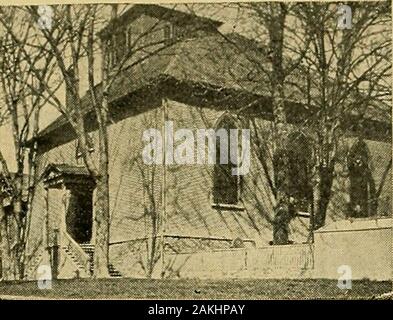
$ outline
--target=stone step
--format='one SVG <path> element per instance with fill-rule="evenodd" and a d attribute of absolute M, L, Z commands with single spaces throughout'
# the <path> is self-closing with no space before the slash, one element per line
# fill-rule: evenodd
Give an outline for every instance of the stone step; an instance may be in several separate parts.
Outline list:
<path fill-rule="evenodd" d="M 90 259 L 90 273 L 93 274 L 94 272 L 94 256 L 95 248 L 94 244 L 87 243 L 85 244 L 80 244 L 80 247 L 89 255 Z M 122 277 L 121 273 L 111 264 L 109 264 L 108 267 L 109 275 L 112 277 Z"/>
<path fill-rule="evenodd" d="M 80 246 L 85 252 L 89 254 L 93 253 L 94 255 L 94 251 L 95 249 L 94 244 L 80 244 Z"/>
<path fill-rule="evenodd" d="M 113 277 L 122 277 L 122 274 L 111 264 L 109 264 L 108 267 L 110 276 Z"/>

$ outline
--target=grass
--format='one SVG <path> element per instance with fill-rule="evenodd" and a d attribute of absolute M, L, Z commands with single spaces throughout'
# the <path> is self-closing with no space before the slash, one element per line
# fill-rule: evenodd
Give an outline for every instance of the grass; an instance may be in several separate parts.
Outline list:
<path fill-rule="evenodd" d="M 0 282 L 0 299 L 6 299 L 11 296 L 23 298 L 74 299 L 245 299 L 249 300 L 264 299 L 371 299 L 393 290 L 391 281 L 380 282 L 365 280 L 353 280 L 351 290 L 342 290 L 337 287 L 337 281 L 320 279 L 316 280 L 309 279 L 305 280 L 259 280 L 255 279 L 243 280 L 238 279 L 222 280 L 189 280 L 185 279 L 177 280 L 155 280 L 123 278 L 119 279 L 107 279 L 93 280 L 89 279 L 59 280 L 53 282 L 52 289 L 43 290 L 39 289 L 36 281 L 22 282 Z"/>

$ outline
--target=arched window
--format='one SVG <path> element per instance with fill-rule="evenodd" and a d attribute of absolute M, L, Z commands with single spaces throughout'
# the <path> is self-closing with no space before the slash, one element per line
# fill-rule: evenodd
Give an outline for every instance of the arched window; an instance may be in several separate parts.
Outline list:
<path fill-rule="evenodd" d="M 300 132 L 294 132 L 289 136 L 287 149 L 289 154 L 289 167 L 290 173 L 289 178 L 290 188 L 290 192 L 296 199 L 299 207 L 305 211 L 308 211 L 308 207 L 312 198 L 313 191 L 312 187 L 311 176 L 312 164 L 311 166 L 312 156 L 312 147 L 309 138 Z"/>
<path fill-rule="evenodd" d="M 358 139 L 353 145 L 350 150 L 347 158 L 350 184 L 350 201 L 349 216 L 354 217 L 365 217 L 369 216 L 369 202 L 375 189 L 369 166 L 369 161 L 370 157 L 368 148 L 363 139 Z"/>
<path fill-rule="evenodd" d="M 234 205 L 239 203 L 241 191 L 242 175 L 233 175 L 233 170 L 240 166 L 240 161 L 234 164 L 230 157 L 230 129 L 237 129 L 237 122 L 231 115 L 227 114 L 220 119 L 216 125 L 216 160 L 213 175 L 213 200 L 215 204 Z M 238 155 L 240 154 L 239 145 L 238 146 Z M 228 155 L 225 160 L 224 154 Z"/>
<path fill-rule="evenodd" d="M 312 162 L 312 145 L 309 138 L 302 133 L 297 131 L 292 133 L 288 136 L 287 144 L 284 150 L 276 153 L 274 157 L 274 173 L 276 189 L 278 188 L 285 189 L 287 194 L 295 198 L 297 208 L 302 211 L 308 212 L 312 199 L 313 191 L 311 178 Z M 287 156 L 288 163 L 286 163 L 285 156 Z M 285 182 L 286 186 L 282 186 Z"/>

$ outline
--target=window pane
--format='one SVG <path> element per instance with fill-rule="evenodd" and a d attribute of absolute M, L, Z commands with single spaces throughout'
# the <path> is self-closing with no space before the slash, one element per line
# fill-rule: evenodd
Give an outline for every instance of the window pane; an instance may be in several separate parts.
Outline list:
<path fill-rule="evenodd" d="M 349 216 L 354 217 L 367 217 L 369 214 L 369 207 L 370 193 L 373 181 L 369 167 L 369 152 L 366 143 L 362 140 L 358 140 L 352 147 L 348 155 L 348 164 L 350 184 L 350 201 Z"/>
<path fill-rule="evenodd" d="M 221 151 L 223 151 L 229 155 L 229 140 L 228 142 L 217 137 L 216 146 L 216 162 L 213 175 L 213 201 L 217 204 L 230 204 L 234 205 L 238 203 L 240 192 L 240 183 L 241 179 L 237 176 L 232 174 L 232 170 L 236 168 L 237 164 L 232 164 L 228 156 L 228 163 L 220 163 L 221 157 Z M 216 130 L 225 129 L 229 137 L 229 129 L 236 129 L 236 123 L 232 117 L 228 116 L 222 119 L 216 127 Z M 226 148 L 223 150 L 220 148 Z"/>

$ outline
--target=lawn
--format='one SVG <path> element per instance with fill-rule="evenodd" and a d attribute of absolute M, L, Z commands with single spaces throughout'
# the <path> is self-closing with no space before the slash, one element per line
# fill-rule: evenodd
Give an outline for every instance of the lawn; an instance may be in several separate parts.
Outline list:
<path fill-rule="evenodd" d="M 390 291 L 393 287 L 391 282 L 379 282 L 364 280 L 353 281 L 351 290 L 342 290 L 337 287 L 337 281 L 329 280 L 257 280 L 253 279 L 247 280 L 234 279 L 228 280 L 154 280 L 122 278 L 118 279 L 108 279 L 92 280 L 88 279 L 58 280 L 52 284 L 52 289 L 43 290 L 38 288 L 37 282 L 0 282 L 0 299 L 6 299 L 11 297 L 30 298 L 35 297 L 39 298 L 64 299 L 147 299 L 372 299 Z"/>

